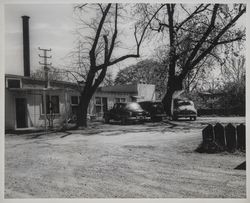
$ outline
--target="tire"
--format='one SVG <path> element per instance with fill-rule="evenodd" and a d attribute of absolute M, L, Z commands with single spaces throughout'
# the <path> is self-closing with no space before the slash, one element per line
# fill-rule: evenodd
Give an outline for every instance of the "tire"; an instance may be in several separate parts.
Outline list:
<path fill-rule="evenodd" d="M 127 124 L 126 119 L 127 118 L 123 117 L 121 119 L 121 123 L 122 125 L 126 125 Z"/>
<path fill-rule="evenodd" d="M 178 119 L 176 116 L 172 116 L 172 120 L 175 121 L 179 120 Z"/>
<path fill-rule="evenodd" d="M 194 122 L 196 120 L 196 116 L 194 116 L 193 118 Z"/>
<path fill-rule="evenodd" d="M 162 117 L 158 117 L 157 120 L 159 122 L 163 120 L 163 118 Z"/>
<path fill-rule="evenodd" d="M 107 122 L 107 125 L 110 121 L 109 117 L 105 116 L 104 120 L 106 124 Z"/>
<path fill-rule="evenodd" d="M 158 122 L 162 121 L 162 117 L 153 117 L 150 119 L 154 122 Z"/>

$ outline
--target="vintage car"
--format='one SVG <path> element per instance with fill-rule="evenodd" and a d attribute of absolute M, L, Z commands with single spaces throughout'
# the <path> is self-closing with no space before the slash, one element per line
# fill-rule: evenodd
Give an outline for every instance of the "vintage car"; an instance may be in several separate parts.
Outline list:
<path fill-rule="evenodd" d="M 173 103 L 173 107 L 172 118 L 174 120 L 178 120 L 180 118 L 189 118 L 191 120 L 196 120 L 197 115 L 197 111 L 194 106 L 194 104 L 193 102 L 189 100 L 179 99 L 174 99 Z"/>
<path fill-rule="evenodd" d="M 122 125 L 123 124 L 127 124 L 129 122 L 143 122 L 150 119 L 150 116 L 148 112 L 144 111 L 138 103 L 134 102 L 129 102 L 127 103 L 115 103 L 113 107 L 113 108 L 108 111 L 104 112 L 104 119 L 105 123 L 109 123 L 110 121 L 111 120 L 120 121 Z"/>
<path fill-rule="evenodd" d="M 160 121 L 166 116 L 163 105 L 161 101 L 141 101 L 143 102 L 139 102 L 140 106 L 146 111 L 150 114 L 151 121 Z"/>

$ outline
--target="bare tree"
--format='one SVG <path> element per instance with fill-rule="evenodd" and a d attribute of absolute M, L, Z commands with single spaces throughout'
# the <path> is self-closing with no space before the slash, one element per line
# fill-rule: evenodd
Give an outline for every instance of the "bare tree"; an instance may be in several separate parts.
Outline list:
<path fill-rule="evenodd" d="M 231 82 L 239 85 L 240 86 L 244 85 L 246 70 L 246 60 L 244 55 L 240 55 L 236 56 L 234 55 L 227 58 L 221 68 L 222 79 L 225 83 L 227 82 Z"/>
<path fill-rule="evenodd" d="M 190 72 L 202 64 L 208 56 L 214 57 L 219 60 L 220 55 L 218 55 L 219 47 L 229 44 L 236 41 L 243 40 L 245 36 L 245 30 L 235 25 L 238 20 L 246 11 L 246 5 L 242 4 L 234 4 L 230 5 L 222 4 L 203 4 L 195 5 L 173 4 L 140 4 L 138 5 L 142 18 L 141 22 L 150 20 L 151 22 L 149 26 L 151 30 L 160 33 L 167 33 L 164 38 L 167 38 L 169 47 L 169 62 L 166 68 L 168 72 L 168 77 L 167 90 L 163 100 L 166 112 L 170 114 L 171 108 L 172 96 L 176 90 L 183 90 L 183 82 Z M 153 20 L 150 19 L 154 16 Z"/>
<path fill-rule="evenodd" d="M 51 65 L 48 69 L 48 71 L 49 75 L 48 73 L 49 78 L 47 78 L 51 81 L 61 81 L 65 80 L 65 75 L 63 75 L 61 74 L 61 70 L 58 68 L 56 68 L 52 66 Z M 37 79 L 40 80 L 45 80 L 45 72 L 43 67 L 38 69 L 37 69 L 31 73 L 31 78 Z"/>
<path fill-rule="evenodd" d="M 78 115 L 77 116 L 77 126 L 87 126 L 87 110 L 91 99 L 99 85 L 103 82 L 109 67 L 129 58 L 135 58 L 139 57 L 140 49 L 147 28 L 151 21 L 150 21 L 139 29 L 135 24 L 134 30 L 135 48 L 135 53 L 130 53 L 117 57 L 115 57 L 113 53 L 117 46 L 118 42 L 117 38 L 120 33 L 118 32 L 119 26 L 119 20 L 123 18 L 121 14 L 124 10 L 121 4 L 88 4 L 86 5 L 80 5 L 75 7 L 76 11 L 80 13 L 81 18 L 80 21 L 82 26 L 78 33 L 83 36 L 84 40 L 83 45 L 84 49 L 82 57 L 83 66 L 79 68 L 86 73 L 82 78 L 84 82 L 84 87 L 81 93 Z"/>

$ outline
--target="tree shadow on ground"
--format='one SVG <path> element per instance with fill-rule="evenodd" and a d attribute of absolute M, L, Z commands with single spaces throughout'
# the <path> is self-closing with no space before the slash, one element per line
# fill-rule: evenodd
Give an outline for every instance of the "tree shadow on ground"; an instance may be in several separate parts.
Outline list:
<path fill-rule="evenodd" d="M 68 128 L 55 129 L 47 130 L 48 131 L 43 130 L 31 131 L 13 132 L 9 135 L 22 135 L 26 137 L 26 139 L 36 139 L 48 136 L 50 137 L 54 136 L 58 136 L 58 132 L 60 137 L 60 138 L 64 138 L 70 135 L 74 134 L 78 134 L 86 136 L 98 135 L 105 136 L 116 136 L 128 133 L 132 133 L 155 132 L 159 132 L 163 134 L 166 132 L 172 132 L 185 131 L 190 130 L 196 128 L 201 128 L 201 126 L 193 121 L 182 120 L 178 121 L 173 121 L 166 119 L 162 121 L 156 122 L 134 123 L 129 123 L 125 125 L 122 125 L 118 122 L 112 122 L 108 124 L 104 124 L 102 121 L 96 122 L 91 122 L 87 128 L 77 129 L 75 125 Z"/>
<path fill-rule="evenodd" d="M 165 121 L 155 122 L 150 122 L 130 124 L 122 125 L 118 122 L 112 122 L 108 124 L 99 123 L 91 124 L 86 128 L 81 130 L 77 130 L 71 131 L 70 130 L 71 134 L 80 134 L 86 136 L 95 135 L 110 136 L 114 136 L 121 135 L 127 133 L 134 133 L 153 132 L 157 132 L 164 133 L 170 131 L 168 132 L 184 131 L 189 130 L 193 128 L 199 128 L 194 126 L 190 125 L 190 122 L 183 122 L 164 120 Z M 65 137 L 67 136 L 62 136 Z"/>

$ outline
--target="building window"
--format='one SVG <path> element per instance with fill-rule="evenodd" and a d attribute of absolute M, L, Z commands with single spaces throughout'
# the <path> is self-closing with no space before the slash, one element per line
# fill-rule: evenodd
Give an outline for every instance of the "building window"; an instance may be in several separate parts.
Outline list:
<path fill-rule="evenodd" d="M 115 98 L 115 103 L 122 103 L 126 102 L 126 98 Z"/>
<path fill-rule="evenodd" d="M 59 96 L 51 96 L 51 100 L 50 98 L 52 108 L 54 113 L 59 113 Z"/>
<path fill-rule="evenodd" d="M 95 100 L 95 104 L 97 105 L 101 105 L 102 104 L 102 100 L 101 99 L 103 98 L 99 97 L 96 97 Z"/>
<path fill-rule="evenodd" d="M 52 113 L 57 114 L 61 113 L 60 112 L 59 103 L 59 96 L 53 95 L 52 96 L 46 95 L 46 112 L 48 114 Z M 45 113 L 44 110 L 44 106 L 43 95 L 42 98 L 42 114 L 44 114 Z"/>
<path fill-rule="evenodd" d="M 97 116 L 102 116 L 103 112 L 107 111 L 107 98 L 105 97 L 95 97 L 95 112 Z"/>
<path fill-rule="evenodd" d="M 78 96 L 71 96 L 71 104 L 72 106 L 75 105 L 73 106 L 79 105 L 79 101 L 80 101 Z"/>
<path fill-rule="evenodd" d="M 7 88 L 21 88 L 21 80 L 19 79 L 7 79 Z"/>

